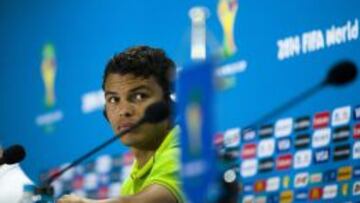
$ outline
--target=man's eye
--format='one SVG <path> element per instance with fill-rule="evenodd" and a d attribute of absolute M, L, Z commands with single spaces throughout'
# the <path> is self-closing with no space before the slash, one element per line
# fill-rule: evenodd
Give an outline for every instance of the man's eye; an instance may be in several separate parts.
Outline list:
<path fill-rule="evenodd" d="M 147 94 L 141 93 L 137 93 L 133 96 L 133 100 L 137 102 L 142 101 L 147 98 Z"/>
<path fill-rule="evenodd" d="M 119 101 L 119 99 L 115 97 L 108 97 L 107 102 L 110 103 L 115 103 Z"/>

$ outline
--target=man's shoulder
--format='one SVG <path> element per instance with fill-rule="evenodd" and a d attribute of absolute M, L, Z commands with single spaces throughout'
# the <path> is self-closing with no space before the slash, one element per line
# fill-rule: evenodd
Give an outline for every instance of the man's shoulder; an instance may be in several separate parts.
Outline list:
<path fill-rule="evenodd" d="M 157 150 L 155 154 L 156 155 L 167 153 L 180 150 L 180 146 L 179 137 L 180 130 L 178 126 L 176 126 L 171 130 L 170 130 L 168 134 L 165 137 L 160 146 Z"/>

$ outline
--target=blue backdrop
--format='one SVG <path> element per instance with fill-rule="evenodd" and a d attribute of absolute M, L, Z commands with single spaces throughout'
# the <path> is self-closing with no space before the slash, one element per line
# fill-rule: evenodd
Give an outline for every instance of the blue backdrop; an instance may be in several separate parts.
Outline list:
<path fill-rule="evenodd" d="M 218 5 L 220 1 L 144 1 L 118 1 L 114 0 L 102 1 L 64 1 L 54 2 L 38 0 L 34 1 L 1 1 L 0 6 L 0 91 L 2 95 L 0 102 L 1 123 L 0 128 L 0 140 L 5 147 L 17 143 L 25 146 L 28 154 L 22 166 L 32 179 L 37 180 L 40 171 L 68 162 L 113 134 L 101 113 L 103 103 L 100 89 L 104 65 L 111 56 L 129 46 L 144 44 L 164 48 L 181 68 L 190 63 L 191 31 L 191 21 L 188 13 L 192 7 L 203 6 L 207 8 L 206 30 L 208 55 L 224 49 L 223 40 L 228 40 L 218 16 Z M 259 1 L 239 0 L 230 6 L 237 6 L 232 33 L 234 41 L 229 43 L 237 49 L 230 49 L 220 63 L 217 74 L 222 82 L 216 91 L 214 107 L 216 131 L 224 131 L 235 126 L 243 127 L 294 96 L 318 83 L 332 65 L 344 59 L 348 59 L 359 65 L 360 59 L 359 22 L 360 14 L 360 2 L 355 0 L 343 1 L 338 0 L 300 1 Z M 358 80 L 344 88 L 327 88 L 278 117 L 299 116 L 336 108 L 340 106 L 360 104 L 360 82 Z M 100 153 L 119 153 L 127 150 L 121 144 L 116 143 Z M 55 99 L 51 101 L 51 95 L 55 95 Z M 48 103 L 44 102 L 48 96 Z"/>

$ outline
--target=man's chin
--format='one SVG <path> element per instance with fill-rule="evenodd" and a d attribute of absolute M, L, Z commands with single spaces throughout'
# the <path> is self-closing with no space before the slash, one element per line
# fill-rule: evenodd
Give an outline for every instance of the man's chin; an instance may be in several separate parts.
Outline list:
<path fill-rule="evenodd" d="M 135 144 L 135 140 L 133 138 L 134 134 L 133 136 L 130 132 L 130 134 L 127 134 L 121 137 L 120 139 L 123 145 L 124 144 L 126 146 L 130 147 L 134 145 Z"/>

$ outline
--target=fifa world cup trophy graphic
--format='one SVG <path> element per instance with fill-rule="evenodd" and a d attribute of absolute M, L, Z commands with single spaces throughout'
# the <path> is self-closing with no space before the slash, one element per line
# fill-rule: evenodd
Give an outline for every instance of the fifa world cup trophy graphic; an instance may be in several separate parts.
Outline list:
<path fill-rule="evenodd" d="M 238 8 L 238 4 L 237 0 L 219 0 L 218 7 L 217 11 L 218 17 L 222 26 L 224 34 L 223 47 L 223 53 L 225 57 L 228 57 L 233 55 L 236 51 L 236 45 L 234 39 L 234 28 L 235 20 Z"/>
<path fill-rule="evenodd" d="M 53 107 L 55 104 L 55 78 L 57 69 L 56 65 L 55 54 L 54 48 L 52 44 L 46 44 L 43 49 L 43 57 L 41 67 L 41 73 L 45 88 L 45 105 L 48 109 L 49 108 Z"/>
<path fill-rule="evenodd" d="M 200 155 L 201 151 L 202 139 L 202 132 L 201 132 L 203 119 L 200 101 L 200 96 L 197 92 L 193 92 L 189 99 L 188 103 L 185 110 L 186 124 L 188 133 L 189 149 L 191 155 L 196 156 Z"/>

